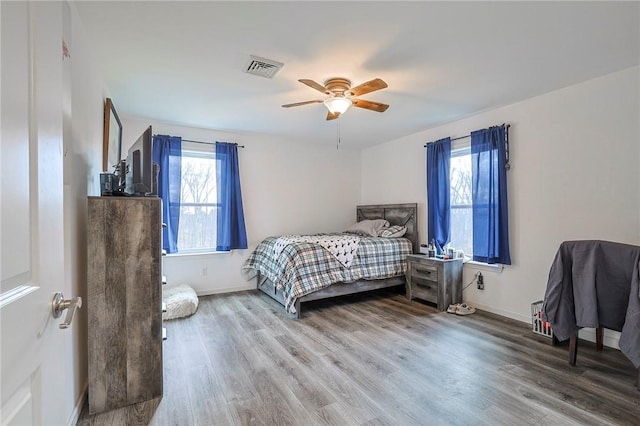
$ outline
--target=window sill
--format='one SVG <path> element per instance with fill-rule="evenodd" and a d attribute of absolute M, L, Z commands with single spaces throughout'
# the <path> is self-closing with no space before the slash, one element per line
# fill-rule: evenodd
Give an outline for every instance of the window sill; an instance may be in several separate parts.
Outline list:
<path fill-rule="evenodd" d="M 468 267 L 475 270 L 482 270 L 492 272 L 496 272 L 500 273 L 504 269 L 504 265 L 500 264 L 489 264 L 475 261 L 471 260 L 467 260 L 469 261 L 464 262 L 463 266 Z"/>
<path fill-rule="evenodd" d="M 220 255 L 232 253 L 229 251 L 202 251 L 200 252 L 195 252 L 177 253 L 167 254 L 166 257 L 182 257 L 199 256 Z"/>

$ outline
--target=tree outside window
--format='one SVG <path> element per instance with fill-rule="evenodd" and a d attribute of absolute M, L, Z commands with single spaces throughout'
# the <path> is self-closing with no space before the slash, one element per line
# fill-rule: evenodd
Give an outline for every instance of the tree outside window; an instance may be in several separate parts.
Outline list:
<path fill-rule="evenodd" d="M 215 154 L 210 152 L 188 151 L 183 149 L 182 158 L 182 175 L 180 220 L 178 234 L 178 246 L 179 252 L 215 251 L 217 223 L 216 218 L 217 212 L 216 163 Z"/>
<path fill-rule="evenodd" d="M 451 246 L 459 250 L 463 250 L 466 255 L 471 255 L 473 250 L 473 232 L 472 189 L 471 155 L 469 147 L 452 152 L 450 167 L 450 184 L 451 234 Z"/>

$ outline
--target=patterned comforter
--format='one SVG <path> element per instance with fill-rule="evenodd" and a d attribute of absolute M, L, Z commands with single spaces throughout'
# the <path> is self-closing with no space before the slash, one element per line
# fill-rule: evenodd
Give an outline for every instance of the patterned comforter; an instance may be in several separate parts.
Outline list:
<path fill-rule="evenodd" d="M 242 268 L 246 278 L 254 278 L 257 272 L 271 280 L 279 290 L 283 290 L 286 312 L 295 313 L 295 302 L 298 298 L 336 283 L 349 283 L 359 280 L 371 280 L 388 278 L 405 274 L 406 269 L 406 256 L 412 253 L 412 245 L 410 240 L 403 238 L 360 237 L 357 253 L 350 267 L 345 267 L 327 250 L 320 245 L 308 242 L 299 242 L 286 245 L 279 256 L 274 256 L 277 237 L 270 237 L 261 242 L 245 262 Z"/>
<path fill-rule="evenodd" d="M 275 249 L 274 253 L 276 257 L 280 255 L 282 251 L 287 245 L 300 242 L 306 242 L 320 245 L 327 250 L 345 267 L 350 267 L 357 253 L 360 237 L 352 235 L 324 234 L 326 235 L 300 236 L 283 236 L 278 239 L 275 244 Z"/>

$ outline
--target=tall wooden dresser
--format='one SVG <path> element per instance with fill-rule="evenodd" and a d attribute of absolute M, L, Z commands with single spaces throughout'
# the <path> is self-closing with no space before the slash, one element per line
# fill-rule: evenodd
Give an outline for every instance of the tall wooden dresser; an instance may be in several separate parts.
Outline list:
<path fill-rule="evenodd" d="M 162 238 L 161 199 L 156 197 L 88 197 L 88 280 L 87 297 L 88 324 L 89 412 L 93 414 L 162 396 L 163 390 L 161 236 Z"/>

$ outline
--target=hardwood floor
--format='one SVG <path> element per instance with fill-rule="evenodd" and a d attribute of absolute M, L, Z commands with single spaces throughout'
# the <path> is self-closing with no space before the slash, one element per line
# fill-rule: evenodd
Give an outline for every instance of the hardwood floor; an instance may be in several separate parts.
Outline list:
<path fill-rule="evenodd" d="M 280 305 L 256 291 L 201 297 L 198 312 L 190 318 L 166 322 L 169 338 L 164 344 L 164 398 L 89 417 L 85 406 L 78 425 L 133 424 L 172 425 L 406 425 L 559 425 L 640 424 L 640 392 L 635 388 L 636 370 L 620 352 L 606 347 L 604 352 L 595 352 L 595 344 L 581 341 L 576 368 L 568 365 L 568 346 L 551 346 L 548 339 L 533 334 L 526 324 L 483 312 L 464 317 L 438 312 L 434 307 L 387 292 L 307 303 L 301 320 L 288 319 Z"/>

